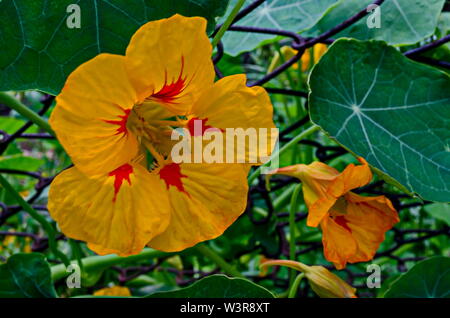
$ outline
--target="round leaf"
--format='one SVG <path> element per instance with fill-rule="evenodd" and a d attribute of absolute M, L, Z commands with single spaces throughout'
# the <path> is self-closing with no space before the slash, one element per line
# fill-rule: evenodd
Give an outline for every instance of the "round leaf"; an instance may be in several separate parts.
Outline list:
<path fill-rule="evenodd" d="M 426 200 L 446 202 L 450 200 L 450 95 L 450 79 L 448 75 L 431 67 L 414 62 L 408 59 L 395 49 L 379 41 L 362 42 L 357 40 L 341 39 L 334 43 L 313 70 L 310 79 L 310 107 L 311 119 L 320 126 L 334 139 L 357 155 L 363 157 L 389 181 L 409 192 L 415 192 Z"/>
<path fill-rule="evenodd" d="M 450 298 L 450 258 L 446 257 L 434 257 L 418 263 L 410 270 L 401 276 L 394 282 L 392 284 L 384 296 L 386 298 Z"/>

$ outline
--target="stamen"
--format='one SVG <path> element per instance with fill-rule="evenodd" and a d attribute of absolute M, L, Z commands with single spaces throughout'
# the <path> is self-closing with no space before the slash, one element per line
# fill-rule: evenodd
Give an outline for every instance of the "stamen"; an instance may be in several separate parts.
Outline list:
<path fill-rule="evenodd" d="M 145 138 L 144 137 L 143 142 L 145 146 L 156 160 L 158 164 L 162 164 L 165 160 L 165 159 L 154 147 L 151 142 Z"/>

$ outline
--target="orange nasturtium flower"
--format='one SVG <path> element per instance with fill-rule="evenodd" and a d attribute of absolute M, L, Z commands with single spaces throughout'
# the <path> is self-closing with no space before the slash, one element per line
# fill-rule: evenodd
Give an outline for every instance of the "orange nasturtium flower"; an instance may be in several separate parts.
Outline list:
<path fill-rule="evenodd" d="M 323 234 L 322 238 L 325 258 L 334 264 L 337 269 L 345 268 L 347 262 L 351 263 L 368 261 L 372 259 L 379 246 L 384 240 L 385 232 L 392 228 L 399 220 L 398 215 L 389 199 L 384 196 L 366 197 L 351 192 L 351 190 L 368 184 L 372 178 L 372 173 L 366 161 L 362 158 L 357 158 L 362 165 L 356 166 L 352 164 L 348 165 L 342 173 L 331 167 L 321 162 L 314 162 L 309 165 L 300 164 L 282 168 L 272 171 L 271 174 L 281 174 L 296 177 L 302 181 L 304 197 L 308 210 L 307 225 L 313 227 L 320 226 Z"/>
<path fill-rule="evenodd" d="M 178 251 L 221 235 L 245 209 L 248 187 L 246 180 L 249 164 L 209 163 L 174 163 L 170 153 L 173 143 L 170 137 L 174 128 L 184 128 L 192 134 L 195 121 L 201 123 L 201 134 L 209 127 L 220 131 L 230 128 L 264 127 L 268 129 L 275 127 L 272 118 L 273 108 L 265 90 L 260 87 L 247 87 L 245 75 L 228 76 L 214 83 L 215 72 L 211 59 L 212 47 L 206 34 L 206 20 L 199 17 L 189 18 L 174 14 L 171 18 L 146 23 L 134 34 L 124 55 L 101 54 L 80 66 L 71 73 L 56 100 L 57 105 L 50 118 L 50 123 L 62 145 L 75 165 L 57 176 L 50 187 L 48 210 L 63 232 L 69 237 L 87 242 L 89 247 L 100 255 L 114 253 L 124 256 L 138 253 L 146 246 L 165 251 Z"/>

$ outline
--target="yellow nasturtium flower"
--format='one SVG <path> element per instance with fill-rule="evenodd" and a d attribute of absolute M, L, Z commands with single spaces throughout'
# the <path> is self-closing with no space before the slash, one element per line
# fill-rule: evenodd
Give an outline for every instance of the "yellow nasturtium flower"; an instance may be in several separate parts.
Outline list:
<path fill-rule="evenodd" d="M 273 108 L 265 90 L 260 87 L 247 87 L 245 75 L 236 75 L 224 78 L 214 83 L 214 69 L 211 59 L 212 47 L 206 34 L 206 19 L 198 17 L 189 18 L 174 14 L 171 18 L 146 23 L 134 34 L 124 55 L 101 54 L 80 66 L 71 73 L 56 100 L 57 105 L 50 118 L 50 123 L 62 145 L 75 165 L 58 175 L 50 186 L 48 210 L 63 232 L 69 237 L 87 242 L 89 247 L 100 255 L 114 253 L 123 256 L 139 253 L 145 245 L 164 251 L 178 251 L 221 235 L 245 209 L 248 189 L 247 181 L 248 165 L 220 163 L 175 163 L 169 154 L 173 144 L 170 137 L 175 127 L 185 128 L 193 135 L 194 121 L 201 121 L 201 134 L 208 128 L 216 128 L 221 131 L 227 128 L 265 127 L 269 129 L 275 127 L 272 118 Z"/>
<path fill-rule="evenodd" d="M 322 239 L 325 258 L 334 264 L 337 269 L 345 268 L 347 262 L 351 263 L 368 261 L 372 259 L 379 246 L 384 240 L 385 232 L 392 228 L 399 221 L 398 214 L 389 199 L 384 196 L 366 197 L 354 193 L 350 190 L 369 184 L 372 178 L 372 173 L 367 163 L 363 158 L 359 158 L 360 165 L 356 166 L 352 164 L 348 165 L 342 173 L 331 167 L 321 162 L 315 162 L 309 165 L 300 164 L 282 168 L 272 171 L 271 174 L 281 174 L 296 177 L 302 181 L 304 197 L 308 209 L 307 226 L 316 227 L 320 225 L 323 235 Z"/>
<path fill-rule="evenodd" d="M 111 286 L 113 287 L 109 287 L 98 290 L 93 293 L 94 296 L 101 296 L 120 297 L 130 297 L 132 296 L 130 291 L 127 287 L 119 286 Z"/>

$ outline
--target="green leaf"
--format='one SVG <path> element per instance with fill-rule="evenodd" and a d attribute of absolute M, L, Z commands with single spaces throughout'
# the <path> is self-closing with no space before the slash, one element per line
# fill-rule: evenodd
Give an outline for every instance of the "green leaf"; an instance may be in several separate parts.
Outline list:
<path fill-rule="evenodd" d="M 256 9 L 239 21 L 238 25 L 243 26 L 250 26 L 262 28 L 268 28 L 298 32 L 310 28 L 317 23 L 317 22 L 329 8 L 335 4 L 338 0 L 299 0 L 295 1 L 289 0 L 267 0 Z M 222 40 L 224 45 L 225 51 L 231 55 L 235 56 L 243 52 L 250 51 L 259 46 L 262 42 L 267 43 L 277 37 L 272 35 L 243 32 L 229 31 L 224 36 Z M 238 0 L 232 0 L 230 4 L 231 9 Z M 254 0 L 246 0 L 245 6 L 251 4 Z"/>
<path fill-rule="evenodd" d="M 201 279 L 190 286 L 179 290 L 167 292 L 161 292 L 149 295 L 148 298 L 274 298 L 274 295 L 266 289 L 245 279 L 239 278 L 230 278 L 224 275 L 213 275 L 208 277 Z"/>
<path fill-rule="evenodd" d="M 430 215 L 435 218 L 445 222 L 446 224 L 450 226 L 450 204 L 446 203 L 432 203 L 434 204 L 429 204 L 424 206 L 424 210 Z"/>
<path fill-rule="evenodd" d="M 390 0 L 384 2 L 380 7 L 380 12 L 381 28 L 369 28 L 367 22 L 374 13 L 369 13 L 368 18 L 364 18 L 360 21 L 334 37 L 351 37 L 362 40 L 374 39 L 379 40 L 383 40 L 393 45 L 404 45 L 416 43 L 433 34 L 438 23 L 439 16 L 442 10 L 445 0 Z M 315 36 L 326 31 L 352 16 L 372 3 L 374 0 L 340 0 L 338 4 L 311 29 L 306 32 L 306 36 Z"/>
<path fill-rule="evenodd" d="M 0 157 L 0 169 L 14 169 L 32 171 L 36 171 L 44 164 L 44 160 L 31 157 L 24 156 L 20 154 L 15 154 L 17 155 L 13 155 Z"/>
<path fill-rule="evenodd" d="M 77 66 L 103 52 L 123 54 L 133 33 L 142 25 L 149 21 L 165 18 L 177 13 L 187 16 L 202 16 L 208 19 L 210 32 L 214 27 L 216 18 L 225 12 L 228 0 L 150 0 L 140 1 L 118 0 L 60 0 L 56 1 L 36 0 L 9 0 L 0 2 L 0 11 L 2 15 L 0 22 L 0 85 L 0 91 L 15 90 L 37 89 L 56 95 L 62 87 L 67 77 Z M 73 11 L 66 12 L 70 4 L 78 4 L 80 8 L 81 28 L 68 28 L 67 22 Z"/>
<path fill-rule="evenodd" d="M 357 155 L 363 157 L 388 181 L 409 192 L 414 192 L 426 200 L 446 202 L 450 200 L 450 102 L 450 79 L 448 75 L 431 67 L 414 62 L 406 58 L 395 49 L 379 41 L 362 42 L 357 40 L 341 39 L 334 43 L 313 70 L 310 79 L 310 107 L 311 119 L 342 145 Z"/>
<path fill-rule="evenodd" d="M 53 298 L 57 297 L 51 278 L 50 268 L 43 255 L 38 253 L 21 253 L 13 255 L 9 258 L 6 264 L 0 265 L 0 297 L 15 298 Z"/>
<path fill-rule="evenodd" d="M 394 282 L 392 284 L 384 296 L 386 298 L 450 298 L 450 257 L 435 257 L 419 262 L 410 270 L 401 276 Z"/>

